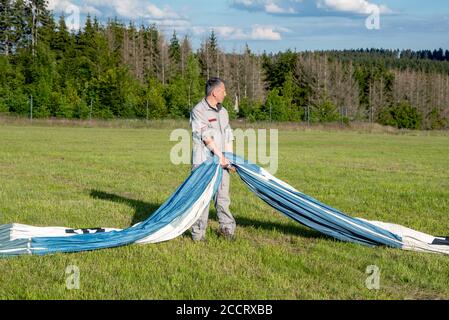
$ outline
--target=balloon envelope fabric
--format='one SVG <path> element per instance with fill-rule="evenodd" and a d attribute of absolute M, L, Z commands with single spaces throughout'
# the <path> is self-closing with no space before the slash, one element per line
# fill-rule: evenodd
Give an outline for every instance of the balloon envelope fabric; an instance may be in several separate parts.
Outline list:
<path fill-rule="evenodd" d="M 154 243 L 170 240 L 182 234 L 195 223 L 216 192 L 221 181 L 222 169 L 215 157 L 196 168 L 165 202 L 147 219 L 126 229 L 107 228 L 73 229 L 62 227 L 37 227 L 14 223 L 0 226 L 0 256 L 13 256 L 25 254 L 33 254 L 40 255 L 61 252 L 74 252 L 115 247 L 135 243 Z M 240 177 L 253 193 L 276 210 L 299 223 L 336 239 L 371 246 L 386 246 L 408 250 L 449 254 L 449 241 L 444 237 L 435 237 L 399 225 L 351 217 L 297 190 L 260 167 L 232 153 L 224 154 L 231 162 Z"/>

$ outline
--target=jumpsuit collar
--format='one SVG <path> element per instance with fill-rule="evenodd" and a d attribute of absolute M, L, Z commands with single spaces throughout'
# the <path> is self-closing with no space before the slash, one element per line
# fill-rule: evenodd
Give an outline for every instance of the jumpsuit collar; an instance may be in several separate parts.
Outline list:
<path fill-rule="evenodd" d="M 219 112 L 221 110 L 222 106 L 222 104 L 221 103 L 217 103 L 216 108 L 212 107 L 207 100 L 207 98 L 204 98 L 205 101 L 209 108 L 217 112 Z"/>

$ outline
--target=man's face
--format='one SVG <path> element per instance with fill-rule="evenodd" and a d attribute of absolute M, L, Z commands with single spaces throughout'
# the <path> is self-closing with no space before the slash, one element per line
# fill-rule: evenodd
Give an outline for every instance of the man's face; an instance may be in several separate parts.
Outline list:
<path fill-rule="evenodd" d="M 226 97 L 226 93 L 225 86 L 223 83 L 220 83 L 220 85 L 216 87 L 213 91 L 213 94 L 215 98 L 218 103 L 222 103 L 223 102 L 225 97 Z"/>

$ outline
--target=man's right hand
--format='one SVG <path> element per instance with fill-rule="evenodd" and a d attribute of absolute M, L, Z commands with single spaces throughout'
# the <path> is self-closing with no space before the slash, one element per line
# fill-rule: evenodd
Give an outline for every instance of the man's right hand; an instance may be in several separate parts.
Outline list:
<path fill-rule="evenodd" d="M 215 143 L 212 138 L 210 138 L 204 141 L 208 149 L 212 151 L 214 154 L 215 155 L 219 157 L 220 161 L 220 165 L 221 165 L 223 169 L 228 169 L 228 168 L 231 164 L 230 162 L 224 155 L 217 147 L 215 144 Z"/>
<path fill-rule="evenodd" d="M 222 155 L 220 159 L 220 165 L 221 165 L 223 169 L 227 169 L 231 164 L 229 160 L 223 155 Z"/>

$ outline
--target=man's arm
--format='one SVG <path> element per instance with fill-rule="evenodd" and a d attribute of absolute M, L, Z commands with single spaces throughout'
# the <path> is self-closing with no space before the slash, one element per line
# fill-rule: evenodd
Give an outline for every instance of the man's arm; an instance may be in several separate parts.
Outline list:
<path fill-rule="evenodd" d="M 230 163 L 229 161 L 218 148 L 215 143 L 213 139 L 214 138 L 208 137 L 203 140 L 209 150 L 211 150 L 214 154 L 215 155 L 219 157 L 220 161 L 220 165 L 224 168 L 228 168 L 229 165 L 230 167 Z"/>
<path fill-rule="evenodd" d="M 201 139 L 206 146 L 214 155 L 218 156 L 220 161 L 220 165 L 224 168 L 228 168 L 230 164 L 229 160 L 226 159 L 223 154 L 218 148 L 215 143 L 213 139 L 211 130 L 208 128 L 208 124 L 207 120 L 204 115 L 199 112 L 195 107 L 191 113 L 190 121 L 192 128 L 193 132 L 196 132 L 201 138 Z"/>

